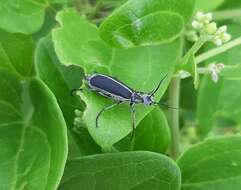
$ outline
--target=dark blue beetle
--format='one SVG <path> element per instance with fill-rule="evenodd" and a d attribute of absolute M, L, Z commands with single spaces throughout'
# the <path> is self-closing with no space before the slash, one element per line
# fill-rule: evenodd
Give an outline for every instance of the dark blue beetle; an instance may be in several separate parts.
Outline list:
<path fill-rule="evenodd" d="M 135 127 L 135 110 L 134 105 L 137 104 L 142 104 L 150 106 L 151 105 L 158 105 L 158 103 L 154 101 L 154 95 L 158 90 L 163 81 L 166 77 L 168 75 L 165 75 L 163 79 L 159 82 L 158 86 L 155 89 L 148 93 L 139 92 L 135 90 L 134 90 L 118 80 L 112 77 L 102 74 L 91 74 L 93 75 L 88 75 L 84 78 L 91 91 L 94 91 L 105 97 L 115 100 L 115 103 L 106 107 L 105 107 L 97 114 L 96 121 L 96 127 L 98 127 L 98 121 L 100 117 L 100 116 L 103 112 L 112 108 L 125 102 L 128 102 L 130 106 L 132 115 L 132 124 L 133 130 L 131 139 L 133 138 Z M 83 89 L 74 89 L 73 88 L 72 93 L 76 91 L 80 91 Z"/>

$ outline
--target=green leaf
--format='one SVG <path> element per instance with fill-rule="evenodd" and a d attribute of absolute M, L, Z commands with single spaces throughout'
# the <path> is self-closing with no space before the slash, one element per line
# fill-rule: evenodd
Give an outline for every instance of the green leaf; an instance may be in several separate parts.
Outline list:
<path fill-rule="evenodd" d="M 241 94 L 239 90 L 241 83 L 241 74 L 240 69 L 241 61 L 240 63 L 241 55 L 241 46 L 238 46 L 224 53 L 214 57 L 207 62 L 209 63 L 216 62 L 225 64 L 225 69 L 220 74 L 221 78 L 216 85 L 209 77 L 205 77 L 202 82 L 200 88 L 198 95 L 198 107 L 197 112 L 199 125 L 198 130 L 200 135 L 203 136 L 207 135 L 212 129 L 215 125 L 215 120 L 220 117 L 229 118 L 234 121 L 238 124 L 241 124 L 241 106 L 237 102 L 241 102 Z M 240 35 L 240 25 L 233 24 L 229 26 L 229 31 L 234 38 Z"/>
<path fill-rule="evenodd" d="M 55 95 L 65 116 L 65 118 L 69 126 L 72 127 L 74 120 L 75 116 L 74 109 L 83 109 L 83 105 L 80 100 L 77 96 L 71 96 L 71 90 L 79 87 L 82 83 L 83 75 L 83 70 L 79 67 L 74 65 L 70 66 L 66 66 L 61 64 L 56 56 L 50 37 L 45 37 L 40 40 L 36 48 L 35 61 L 36 70 L 38 77 L 42 79 L 48 86 Z"/>
<path fill-rule="evenodd" d="M 0 156 L 0 189 L 28 189 L 51 190 L 56 189 L 62 175 L 67 155 L 67 143 L 66 126 L 61 112 L 53 95 L 44 84 L 35 78 L 29 79 L 23 81 L 10 71 L 4 69 L 0 69 L 0 85 L 1 89 L 0 98 L 0 147 L 1 151 Z"/>
<path fill-rule="evenodd" d="M 169 145 L 170 141 L 170 133 L 168 123 L 165 114 L 159 109 L 161 108 L 156 108 L 150 112 L 140 123 L 136 131 L 135 143 L 134 150 L 143 150 L 155 152 L 164 153 L 167 149 Z"/>
<path fill-rule="evenodd" d="M 87 189 L 91 190 L 98 189 L 114 189 L 118 190 L 137 189 L 162 189 L 179 190 L 181 181 L 179 169 L 173 161 L 167 157 L 159 154 L 148 152 L 127 152 L 129 153 L 105 154 L 78 158 L 68 162 L 62 183 L 59 188 L 61 190 L 68 190 Z"/>
<path fill-rule="evenodd" d="M 71 90 L 77 88 L 81 85 L 83 77 L 83 72 L 80 67 L 75 65 L 67 66 L 61 64 L 56 56 L 50 36 L 43 38 L 39 41 L 36 49 L 35 60 L 35 64 L 36 70 L 38 77 L 42 79 L 48 86 L 55 95 L 62 110 L 69 129 L 68 133 L 72 143 L 71 146 L 75 145 L 81 155 L 99 153 L 100 151 L 96 144 L 93 141 L 85 130 L 79 129 L 78 134 L 72 131 L 75 117 L 76 117 L 75 112 L 76 109 L 83 110 L 84 108 L 83 104 L 78 96 L 71 96 Z M 71 152 L 70 154 L 75 154 Z"/>
<path fill-rule="evenodd" d="M 5 67 L 9 68 L 13 71 L 17 72 L 19 75 L 24 76 L 31 76 L 33 73 L 33 60 L 32 62 L 33 56 L 33 51 L 34 47 L 32 39 L 30 36 L 19 34 L 11 34 L 2 30 L 0 30 L 0 67 Z"/>
<path fill-rule="evenodd" d="M 179 39 L 172 43 L 158 46 L 133 48 L 128 50 L 122 49 L 112 49 L 99 39 L 97 29 L 78 16 L 78 14 L 72 10 L 68 9 L 59 13 L 57 17 L 59 22 L 61 23 L 61 27 L 53 31 L 53 39 L 56 52 L 61 62 L 67 65 L 72 64 L 79 64 L 88 73 L 93 73 L 94 70 L 106 73 L 117 78 L 138 91 L 150 92 L 158 83 L 166 73 L 172 73 L 174 69 L 177 57 L 180 55 L 181 45 Z M 113 103 L 111 101 L 92 92 L 84 92 L 80 94 L 86 105 L 86 109 L 84 113 L 83 119 L 86 124 L 91 135 L 97 143 L 104 149 L 108 149 L 115 143 L 124 138 L 127 134 L 131 132 L 131 125 L 130 110 L 128 105 L 121 105 L 103 114 L 100 119 L 100 126 L 97 130 L 95 127 L 95 120 L 98 112 L 104 107 Z M 136 122 L 137 124 L 154 108 L 150 107 L 145 107 L 141 105 L 136 106 L 137 118 Z M 170 74 L 156 95 L 156 100 L 159 100 L 165 91 L 170 80 Z"/>
<path fill-rule="evenodd" d="M 230 137 L 224 137 L 209 139 L 201 143 L 196 145 L 189 149 L 179 158 L 177 162 L 181 170 L 182 176 L 182 190 L 201 190 L 205 189 L 220 190 L 239 190 L 241 185 L 241 136 L 232 136 Z"/>
<path fill-rule="evenodd" d="M 226 1 L 224 0 L 211 0 L 213 1 L 205 0 L 196 0 L 196 5 L 195 7 L 196 11 L 200 11 L 204 12 L 211 11 L 216 9 L 220 6 Z"/>
<path fill-rule="evenodd" d="M 194 4 L 194 0 L 168 0 L 164 1 L 150 0 L 130 0 L 115 11 L 101 24 L 100 29 L 100 35 L 105 41 L 113 46 L 117 47 L 121 47 L 128 48 L 138 46 L 146 46 L 170 41 L 178 37 L 182 31 L 184 25 L 188 20 L 192 14 Z"/>

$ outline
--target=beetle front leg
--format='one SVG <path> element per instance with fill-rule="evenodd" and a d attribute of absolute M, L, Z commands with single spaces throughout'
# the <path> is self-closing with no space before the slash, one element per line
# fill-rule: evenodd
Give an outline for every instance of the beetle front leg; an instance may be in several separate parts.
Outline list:
<path fill-rule="evenodd" d="M 131 139 L 130 140 L 132 141 L 135 135 L 135 127 L 136 129 L 135 122 L 135 109 L 134 105 L 136 104 L 130 104 L 131 111 L 132 123 L 132 130 Z"/>

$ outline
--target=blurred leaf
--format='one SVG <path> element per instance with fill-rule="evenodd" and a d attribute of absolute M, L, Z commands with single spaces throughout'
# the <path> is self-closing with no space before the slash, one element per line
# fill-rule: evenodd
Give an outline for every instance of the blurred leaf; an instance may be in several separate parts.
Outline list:
<path fill-rule="evenodd" d="M 6 67 L 11 69 L 11 70 L 16 72 L 22 76 L 31 76 L 33 73 L 33 53 L 34 47 L 32 39 L 30 36 L 19 34 L 11 34 L 2 30 L 0 30 L 0 67 Z"/>
<path fill-rule="evenodd" d="M 83 73 L 82 69 L 78 66 L 73 65 L 67 66 L 61 64 L 56 56 L 50 36 L 40 39 L 37 47 L 35 57 L 37 75 L 45 82 L 55 95 L 63 112 L 64 116 L 69 128 L 69 138 L 72 142 L 71 147 L 76 147 L 81 155 L 92 153 L 96 153 L 101 152 L 97 146 L 90 137 L 88 133 L 83 131 L 84 130 L 79 131 L 78 136 L 73 130 L 74 119 L 76 116 L 74 111 L 77 109 L 79 110 L 83 110 L 83 104 L 78 96 L 71 96 L 71 90 L 80 86 L 82 82 L 83 77 Z M 73 154 L 72 152 L 69 153 Z"/>
<path fill-rule="evenodd" d="M 0 98 L 0 147 L 1 151 L 0 156 L 0 189 L 8 190 L 9 189 L 27 189 L 50 190 L 56 189 L 62 175 L 67 155 L 67 139 L 66 126 L 61 112 L 53 95 L 43 83 L 34 78 L 23 81 L 11 72 L 0 68 L 0 85 L 1 89 Z"/>
<path fill-rule="evenodd" d="M 138 46 L 145 46 L 157 44 L 170 41 L 178 37 L 182 31 L 184 25 L 192 15 L 194 4 L 194 0 L 168 0 L 164 1 L 148 0 L 130 0 L 115 11 L 101 24 L 100 29 L 100 34 L 103 39 L 112 46 L 128 48 Z"/>
<path fill-rule="evenodd" d="M 170 133 L 168 123 L 165 114 L 157 107 L 150 112 L 140 123 L 136 131 L 135 143 L 134 150 L 143 150 L 162 153 L 165 153 L 169 145 L 170 141 Z"/>
<path fill-rule="evenodd" d="M 198 95 L 198 108 L 197 110 L 199 127 L 198 130 L 201 136 L 205 136 L 214 126 L 214 122 L 217 117 L 224 116 L 231 119 L 240 124 L 241 124 L 241 104 L 237 103 L 241 101 L 241 93 L 238 89 L 240 88 L 241 82 L 241 75 L 239 76 L 241 73 L 239 68 L 241 64 L 241 46 L 238 46 L 224 53 L 214 57 L 207 62 L 210 63 L 215 62 L 219 63 L 219 62 L 223 63 L 227 66 L 222 73 L 221 71 L 221 78 L 216 85 L 209 77 L 204 77 L 203 81 L 200 88 Z M 229 26 L 229 31 L 234 38 L 240 35 L 240 25 L 233 25 L 235 24 Z M 237 67 L 237 69 L 229 69 L 234 67 Z"/>
<path fill-rule="evenodd" d="M 240 8 L 241 6 L 241 0 L 224 0 L 224 3 L 218 8 L 223 10 L 224 9 L 233 9 Z"/>
<path fill-rule="evenodd" d="M 226 1 L 224 0 L 211 0 L 213 1 L 207 0 L 196 0 L 196 4 L 195 9 L 196 11 L 200 11 L 204 12 L 211 11 L 216 9 L 220 6 Z M 231 0 L 227 0 L 229 1 Z"/>
<path fill-rule="evenodd" d="M 129 153 L 105 154 L 78 158 L 68 162 L 64 176 L 59 189 L 70 190 L 76 190 L 81 188 L 82 190 L 91 189 L 114 189 L 118 190 L 137 189 L 164 189 L 177 190 L 180 188 L 181 178 L 179 169 L 173 161 L 167 157 L 159 154 L 148 152 L 127 152 Z"/>
<path fill-rule="evenodd" d="M 179 158 L 177 162 L 181 170 L 182 176 L 182 190 L 201 190 L 205 189 L 220 190 L 239 190 L 241 185 L 241 136 L 233 136 L 231 137 L 224 137 L 209 139 L 201 143 L 196 145 L 189 149 Z"/>
<path fill-rule="evenodd" d="M 106 68 L 107 74 L 116 77 L 133 88 L 140 91 L 148 92 L 152 90 L 166 73 L 172 73 L 174 69 L 176 59 L 180 54 L 181 45 L 180 44 L 180 39 L 170 44 L 149 47 L 133 48 L 129 50 L 119 49 L 112 49 L 99 39 L 96 28 L 85 21 L 75 12 L 69 9 L 59 13 L 57 17 L 59 22 L 61 23 L 61 27 L 53 31 L 53 39 L 56 52 L 62 63 L 67 64 L 80 64 L 87 73 L 91 73 L 95 70 L 98 71 L 103 68 Z M 102 115 L 100 119 L 100 126 L 97 130 L 95 127 L 95 120 L 98 112 L 105 106 L 112 104 L 112 102 L 106 98 L 91 92 L 85 92 L 80 94 L 82 99 L 86 102 L 86 109 L 83 118 L 91 135 L 94 139 L 102 148 L 107 149 L 124 137 L 132 130 L 131 125 L 130 110 L 127 105 L 122 105 L 115 108 Z M 145 107 L 141 105 L 136 106 L 137 114 L 137 125 L 153 108 L 151 107 Z M 158 101 L 165 91 L 170 80 L 169 76 L 163 83 L 161 88 L 156 95 Z M 79 55 L 86 53 L 84 59 Z"/>

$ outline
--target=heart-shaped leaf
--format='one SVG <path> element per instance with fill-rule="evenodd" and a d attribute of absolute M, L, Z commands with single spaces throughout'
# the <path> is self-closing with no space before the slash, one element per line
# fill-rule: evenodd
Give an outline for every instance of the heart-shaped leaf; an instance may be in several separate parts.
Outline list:
<path fill-rule="evenodd" d="M 164 1 L 152 0 L 130 0 L 115 11 L 101 24 L 100 30 L 100 34 L 103 39 L 108 43 L 116 47 L 121 47 L 128 48 L 138 46 L 146 46 L 171 41 L 179 36 L 185 24 L 192 14 L 194 4 L 194 0 L 168 0 Z"/>
<path fill-rule="evenodd" d="M 181 181 L 179 169 L 173 161 L 167 157 L 159 154 L 148 152 L 130 152 L 126 153 L 105 154 L 83 157 L 71 160 L 67 164 L 65 173 L 59 189 L 61 190 L 90 189 L 114 189 L 118 190 L 139 189 L 160 189 L 179 190 Z"/>
<path fill-rule="evenodd" d="M 87 73 L 92 73 L 94 67 L 94 70 L 103 70 L 109 74 L 117 78 L 138 91 L 148 92 L 155 88 L 164 75 L 168 73 L 172 73 L 174 69 L 176 59 L 180 54 L 180 41 L 178 40 L 170 44 L 148 47 L 133 48 L 129 50 L 121 49 L 112 49 L 99 39 L 97 34 L 98 30 L 93 26 L 85 21 L 78 14 L 72 10 L 68 9 L 60 13 L 57 17 L 62 26 L 53 31 L 53 39 L 57 55 L 64 64 L 78 64 L 82 66 Z M 89 131 L 94 140 L 101 146 L 108 149 L 112 145 L 127 135 L 131 130 L 131 125 L 130 110 L 127 105 L 122 105 L 102 115 L 100 122 L 100 127 L 96 129 L 95 120 L 98 112 L 104 107 L 113 103 L 111 101 L 92 92 L 85 92 L 80 94 L 86 105 L 86 110 L 84 113 L 83 119 L 86 123 Z M 145 107 L 140 104 L 137 108 L 137 125 L 153 108 L 151 107 Z M 157 101 L 162 96 L 171 78 L 168 77 L 163 83 L 162 87 L 156 94 Z M 83 54 L 83 52 L 89 52 L 79 60 L 79 54 Z M 80 37 L 82 33 L 86 36 L 84 40 Z"/>
<path fill-rule="evenodd" d="M 45 85 L 35 78 L 29 79 L 23 81 L 12 72 L 4 69 L 0 69 L 0 86 L 1 90 L 0 97 L 0 150 L 0 189 L 28 189 L 51 190 L 56 189 L 62 175 L 67 155 L 67 139 L 66 126 L 61 112 L 53 95 Z"/>
<path fill-rule="evenodd" d="M 241 185 L 241 136 L 234 136 L 232 137 L 223 137 L 210 139 L 198 144 L 193 147 L 189 149 L 179 158 L 177 162 L 181 170 L 182 176 L 182 190 L 201 190 L 205 189 L 220 190 L 239 190 Z"/>

